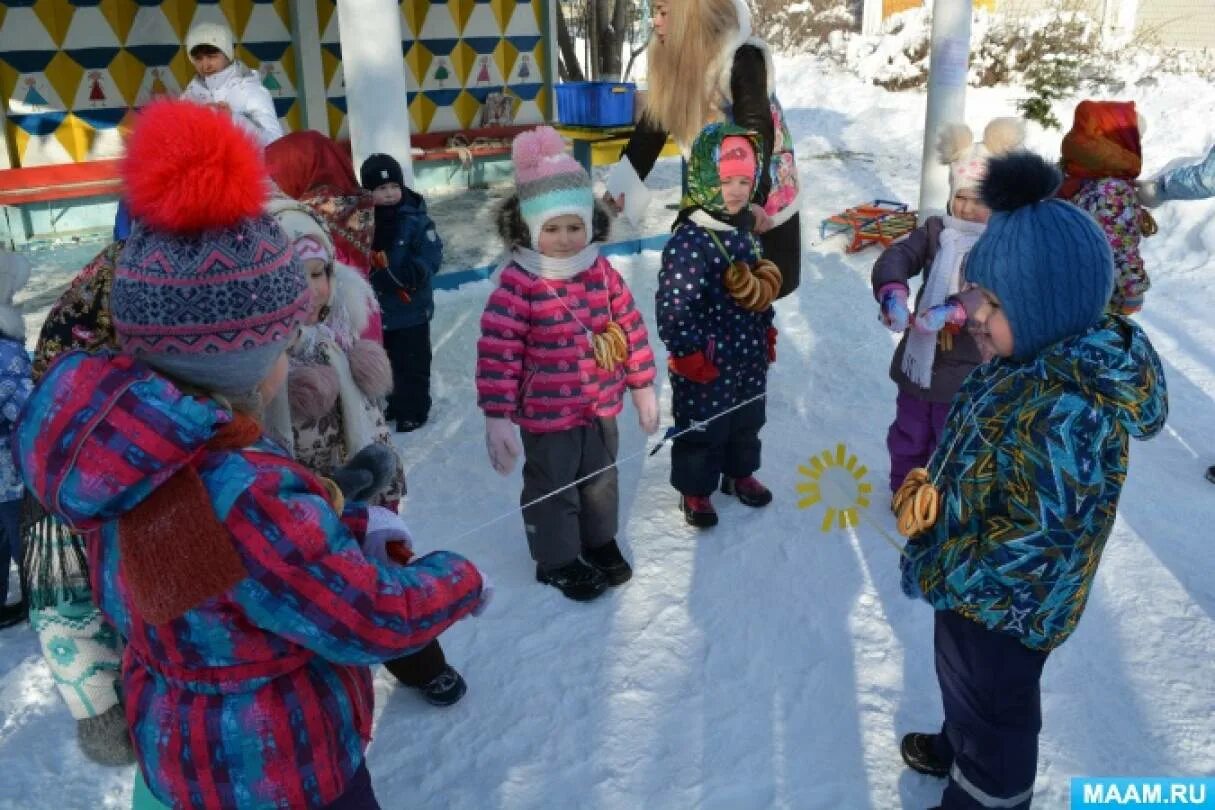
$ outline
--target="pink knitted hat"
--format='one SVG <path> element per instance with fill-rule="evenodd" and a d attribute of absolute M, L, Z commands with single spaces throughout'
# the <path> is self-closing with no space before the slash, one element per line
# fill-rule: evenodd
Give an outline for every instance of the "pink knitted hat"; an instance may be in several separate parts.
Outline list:
<path fill-rule="evenodd" d="M 516 136 L 512 146 L 512 158 L 514 163 L 521 214 L 528 228 L 533 243 L 545 222 L 559 216 L 572 214 L 582 218 L 589 235 L 592 228 L 593 195 L 589 176 L 579 163 L 566 153 L 564 140 L 552 127 L 541 126 Z"/>
<path fill-rule="evenodd" d="M 756 160 L 755 151 L 750 141 L 742 136 L 728 136 L 722 141 L 718 163 L 718 170 L 719 178 L 723 180 L 732 177 L 745 177 L 754 179 L 756 172 Z"/>

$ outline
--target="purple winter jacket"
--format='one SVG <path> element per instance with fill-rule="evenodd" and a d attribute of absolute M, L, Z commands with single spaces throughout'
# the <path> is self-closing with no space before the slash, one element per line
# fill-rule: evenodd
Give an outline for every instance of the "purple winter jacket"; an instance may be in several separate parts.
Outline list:
<path fill-rule="evenodd" d="M 923 389 L 908 378 L 901 368 L 908 337 L 905 333 L 897 346 L 890 369 L 890 376 L 903 392 L 922 400 L 945 403 L 950 402 L 970 372 L 982 361 L 975 340 L 964 330 L 953 337 L 953 347 L 948 351 L 943 350 L 939 342 L 934 359 L 931 388 Z M 926 282 L 939 246 L 944 223 L 941 217 L 933 216 L 905 237 L 889 246 L 876 261 L 871 274 L 871 281 L 874 295 L 877 300 L 881 288 L 890 283 L 900 283 L 908 287 L 910 278 L 922 272 Z M 923 282 L 915 299 L 917 304 L 925 286 Z M 917 307 L 908 305 L 914 312 Z"/>

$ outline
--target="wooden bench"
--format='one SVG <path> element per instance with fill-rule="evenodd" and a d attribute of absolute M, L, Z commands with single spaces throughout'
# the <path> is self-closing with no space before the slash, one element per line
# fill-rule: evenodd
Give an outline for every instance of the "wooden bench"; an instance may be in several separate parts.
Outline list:
<path fill-rule="evenodd" d="M 427 161 L 458 160 L 464 162 L 478 158 L 509 156 L 511 152 L 511 143 L 516 135 L 531 128 L 530 124 L 517 126 L 490 127 L 451 131 L 411 134 L 412 160 L 423 162 Z"/>
<path fill-rule="evenodd" d="M 122 186 L 119 171 L 120 159 L 108 159 L 76 163 L 17 168 L 0 170 L 0 205 L 15 206 L 24 204 L 118 195 Z"/>

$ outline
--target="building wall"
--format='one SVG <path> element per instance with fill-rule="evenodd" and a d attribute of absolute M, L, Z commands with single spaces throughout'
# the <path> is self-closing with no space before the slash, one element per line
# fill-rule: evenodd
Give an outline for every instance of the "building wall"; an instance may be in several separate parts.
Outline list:
<path fill-rule="evenodd" d="M 547 0 L 401 0 L 403 52 L 409 89 L 408 100 L 413 133 L 422 133 L 475 127 L 487 94 L 506 90 L 515 100 L 515 123 L 537 123 L 551 119 L 550 79 L 548 75 L 547 38 Z M 341 70 L 341 54 L 334 0 L 315 0 L 317 5 L 331 134 L 337 136 L 343 131 L 346 109 Z"/>
<path fill-rule="evenodd" d="M 1215 48 L 1215 0 L 1140 0 L 1136 22 L 1136 30 L 1164 44 L 1186 48 Z"/>
<path fill-rule="evenodd" d="M 297 128 L 300 118 L 295 89 L 295 57 L 291 40 L 288 0 L 127 0 L 118 3 L 99 0 L 3 0 L 0 4 L 0 92 L 4 101 L 4 123 L 12 166 L 45 165 L 117 156 L 121 151 L 121 133 L 129 126 L 131 110 L 158 94 L 178 95 L 194 73 L 182 44 L 189 27 L 197 20 L 226 21 L 238 39 L 237 58 L 257 71 L 274 98 L 280 116 L 288 128 Z"/>

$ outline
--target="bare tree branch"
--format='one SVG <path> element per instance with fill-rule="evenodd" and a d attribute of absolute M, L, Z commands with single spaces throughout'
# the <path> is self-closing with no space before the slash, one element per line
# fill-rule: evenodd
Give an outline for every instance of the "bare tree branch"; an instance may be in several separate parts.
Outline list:
<path fill-rule="evenodd" d="M 559 52 L 559 76 L 564 81 L 585 81 L 585 77 L 576 52 L 562 8 L 561 3 L 556 3 L 557 13 L 557 33 Z"/>

